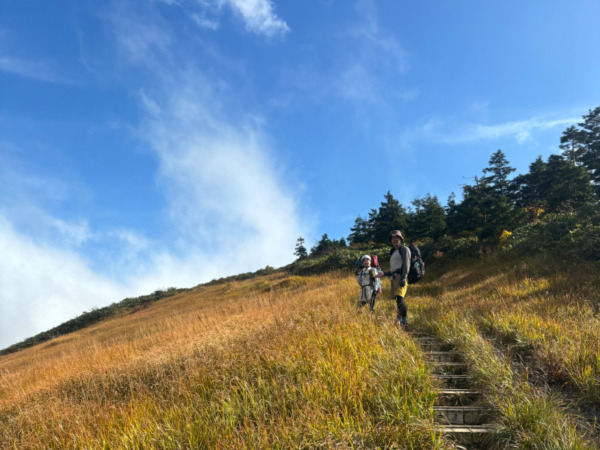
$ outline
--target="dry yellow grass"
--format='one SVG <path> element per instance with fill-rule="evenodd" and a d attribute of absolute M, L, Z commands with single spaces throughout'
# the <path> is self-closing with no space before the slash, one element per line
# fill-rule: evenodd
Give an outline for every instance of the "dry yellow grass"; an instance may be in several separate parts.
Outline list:
<path fill-rule="evenodd" d="M 187 293 L 168 298 L 132 315 L 128 315 L 103 322 L 28 349 L 1 357 L 0 362 L 1 383 L 0 394 L 0 407 L 6 408 L 36 393 L 58 385 L 63 381 L 78 375 L 117 369 L 127 369 L 141 362 L 146 363 L 189 353 L 197 346 L 216 345 L 258 326 L 263 326 L 276 317 L 290 312 L 286 305 L 297 302 L 308 289 L 316 290 L 327 283 L 327 279 L 291 277 L 280 274 L 276 274 L 256 280 L 197 288 Z M 291 296 L 285 291 L 288 284 L 297 287 Z M 263 289 L 271 284 L 281 288 L 274 291 Z M 287 284 L 280 285 L 286 279 Z"/>
<path fill-rule="evenodd" d="M 421 353 L 407 334 L 392 326 L 395 302 L 378 301 L 376 318 L 355 311 L 354 304 L 358 289 L 349 273 L 330 273 L 307 278 L 276 273 L 248 280 L 201 287 L 162 300 L 132 314 L 117 317 L 26 350 L 0 357 L 0 448 L 259 448 L 320 447 L 451 448 L 434 430 L 432 408 L 437 390 Z M 484 261 L 465 262 L 447 271 L 429 270 L 426 279 L 408 290 L 409 317 L 414 327 L 437 334 L 460 350 L 490 403 L 495 404 L 501 428 L 493 443 L 498 448 L 597 448 L 599 441 L 594 421 L 599 405 L 600 343 L 598 339 L 599 312 L 597 267 L 564 272 L 547 268 L 543 260 L 517 264 L 493 256 Z"/>
<path fill-rule="evenodd" d="M 377 326 L 366 315 L 356 315 L 353 305 L 357 290 L 354 279 L 332 273 L 314 277 L 296 277 L 280 274 L 221 285 L 207 286 L 157 302 L 141 311 L 107 321 L 63 337 L 0 359 L 0 441 L 6 448 L 35 448 L 48 447 L 176 448 L 330 446 L 365 446 L 445 448 L 444 441 L 433 431 L 431 410 L 436 391 L 418 349 L 387 322 Z"/>
<path fill-rule="evenodd" d="M 465 262 L 441 273 L 427 284 L 415 287 L 412 294 L 419 295 L 417 319 L 421 326 L 441 335 L 461 348 L 481 383 L 490 393 L 490 401 L 497 404 L 505 426 L 513 431 L 507 435 L 520 445 L 549 448 L 597 448 L 600 443 L 598 423 L 600 408 L 600 303 L 597 293 L 600 289 L 599 266 L 592 264 L 581 267 L 565 267 L 534 259 L 515 263 L 501 254 L 479 261 Z"/>

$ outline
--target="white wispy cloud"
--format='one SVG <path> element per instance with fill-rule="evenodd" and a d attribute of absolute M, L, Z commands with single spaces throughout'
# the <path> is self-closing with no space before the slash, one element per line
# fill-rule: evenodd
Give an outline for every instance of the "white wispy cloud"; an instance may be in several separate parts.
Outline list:
<path fill-rule="evenodd" d="M 170 48 L 174 40 L 171 30 L 164 24 L 160 14 L 151 8 L 145 7 L 134 8 L 129 2 L 115 2 L 114 9 L 109 17 L 118 46 L 119 50 L 129 62 L 145 64 L 168 57 Z"/>
<path fill-rule="evenodd" d="M 256 115 L 246 113 L 242 105 L 226 95 L 228 83 L 222 79 L 210 78 L 192 61 L 181 61 L 177 64 L 170 64 L 167 57 L 167 63 L 155 61 L 147 62 L 147 67 L 157 83 L 151 93 L 140 89 L 140 103 L 144 109 L 145 117 L 139 134 L 159 157 L 160 167 L 159 175 L 160 186 L 164 188 L 170 205 L 170 218 L 178 233 L 177 242 L 182 256 L 170 259 L 168 264 L 177 264 L 177 260 L 191 261 L 198 253 L 208 258 L 234 245 L 239 248 L 235 257 L 227 263 L 227 273 L 251 270 L 268 265 L 276 266 L 291 261 L 296 238 L 301 234 L 303 226 L 296 205 L 296 194 L 286 183 L 282 168 L 277 165 L 268 137 Z M 270 2 L 261 0 L 232 0 L 221 2 L 239 10 L 249 25 L 267 36 L 284 26 L 277 20 Z M 117 42 L 123 43 L 119 29 Z M 186 272 L 180 266 L 174 273 Z M 136 19 L 129 16 L 128 23 Z M 153 27 L 161 26 L 158 20 Z M 174 52 L 170 55 L 177 62 Z"/>
<path fill-rule="evenodd" d="M 118 284 L 90 270 L 77 253 L 37 242 L 30 237 L 17 231 L 6 217 L 0 216 L 0 252 L 3 256 L 0 260 L 0 284 L 3 288 L 0 292 L 0 349 L 40 332 L 44 331 L 80 314 L 91 307 L 103 305 L 124 297 L 127 290 Z"/>
<path fill-rule="evenodd" d="M 402 77 L 410 68 L 409 56 L 392 32 L 381 26 L 376 3 L 371 0 L 359 0 L 354 3 L 356 18 L 351 24 L 340 25 L 332 39 L 337 43 L 338 51 L 328 59 L 326 65 L 319 67 L 312 65 L 306 65 L 285 71 L 285 79 L 287 83 L 318 101 L 333 97 L 355 102 L 362 108 L 365 104 L 372 104 L 383 110 L 389 102 L 406 101 L 414 99 L 419 93 L 415 88 L 403 86 Z"/>
<path fill-rule="evenodd" d="M 522 144 L 532 139 L 535 132 L 561 127 L 578 122 L 578 117 L 551 118 L 539 117 L 534 117 L 528 119 L 492 124 L 467 123 L 450 131 L 441 121 L 435 122 L 429 122 L 422 127 L 423 135 L 429 137 L 432 141 L 451 144 L 481 141 L 503 138 L 513 138 L 518 144 Z"/>
<path fill-rule="evenodd" d="M 380 26 L 376 4 L 371 0 L 359 0 L 354 5 L 358 19 L 354 26 L 345 33 L 341 33 L 341 38 L 346 41 L 345 47 L 352 50 L 341 57 L 337 75 L 331 80 L 332 92 L 346 99 L 363 102 L 384 103 L 391 97 L 398 99 L 406 98 L 405 90 L 398 85 L 399 77 L 408 71 L 410 66 L 407 54 L 393 34 Z M 396 78 L 396 92 L 389 90 L 389 84 L 385 81 L 390 77 Z"/>
<path fill-rule="evenodd" d="M 236 115 L 221 110 L 222 103 L 212 90 L 210 82 L 199 72 L 192 69 L 174 83 L 177 88 L 169 91 L 163 100 L 143 98 L 149 115 L 141 133 L 160 158 L 160 179 L 168 194 L 172 221 L 178 227 L 181 241 L 194 244 L 197 251 L 204 253 L 239 247 L 234 258 L 229 264 L 240 270 L 267 265 L 280 265 L 290 260 L 296 239 L 302 232 L 302 223 L 298 213 L 294 194 L 286 184 L 283 170 L 275 164 L 268 140 L 257 121 L 250 118 L 233 119 Z"/>
<path fill-rule="evenodd" d="M 202 28 L 208 29 L 213 31 L 218 29 L 220 25 L 218 20 L 213 19 L 208 17 L 202 12 L 199 13 L 193 12 L 190 13 L 190 17 L 196 24 Z"/>
<path fill-rule="evenodd" d="M 355 3 L 354 8 L 360 20 L 349 33 L 358 43 L 362 58 L 368 59 L 380 70 L 388 70 L 393 73 L 400 74 L 404 73 L 410 69 L 410 65 L 407 52 L 403 48 L 399 41 L 394 37 L 393 33 L 381 27 L 379 22 L 377 4 L 372 0 L 359 0 Z"/>
<path fill-rule="evenodd" d="M 258 34 L 263 34 L 269 37 L 281 35 L 288 33 L 290 29 L 286 22 L 278 17 L 275 13 L 273 3 L 269 0 L 218 0 L 222 4 L 229 5 L 235 12 L 239 14 L 244 22 L 247 29 L 252 32 Z"/>
<path fill-rule="evenodd" d="M 243 23 L 246 30 L 257 35 L 261 35 L 271 38 L 286 35 L 290 30 L 288 24 L 276 14 L 274 3 L 270 0 L 185 0 L 179 1 L 159 0 L 163 3 L 181 8 L 189 17 L 195 23 L 203 29 L 216 30 L 220 28 L 220 18 L 225 10 L 230 10 Z"/>
<path fill-rule="evenodd" d="M 8 56 L 0 57 L 0 71 L 10 73 L 44 82 L 62 84 L 74 84 L 74 80 L 70 80 L 59 73 L 52 64 L 45 61 L 35 61 L 28 59 Z"/>
<path fill-rule="evenodd" d="M 298 211 L 297 194 L 286 181 L 285 168 L 278 164 L 268 136 L 256 114 L 246 114 L 241 106 L 222 96 L 222 87 L 228 83 L 218 79 L 211 80 L 191 61 L 180 61 L 172 48 L 174 32 L 152 10 L 132 14 L 128 4 L 116 4 L 110 21 L 121 58 L 147 73 L 148 78 L 140 84 L 153 86 L 146 92 L 140 87 L 139 94 L 143 117 L 138 129 L 140 138 L 158 158 L 157 180 L 167 199 L 170 228 L 165 235 L 150 239 L 140 230 L 121 227 L 116 223 L 109 229 L 102 229 L 85 217 L 75 219 L 56 216 L 44 208 L 43 186 L 51 186 L 56 201 L 68 200 L 72 187 L 52 180 L 29 175 L 27 166 L 18 167 L 17 158 L 12 159 L 11 170 L 0 170 L 0 176 L 10 180 L 23 180 L 14 185 L 13 194 L 19 201 L 5 202 L 0 212 L 0 251 L 4 256 L 0 262 L 0 348 L 57 325 L 94 306 L 103 306 L 127 297 L 143 295 L 165 287 L 190 287 L 211 279 L 270 266 L 278 267 L 291 261 L 297 236 L 306 235 L 302 219 Z M 269 36 L 286 29 L 275 16 L 270 2 L 240 2 L 230 2 L 256 31 Z M 173 6 L 182 2 L 165 2 Z"/>

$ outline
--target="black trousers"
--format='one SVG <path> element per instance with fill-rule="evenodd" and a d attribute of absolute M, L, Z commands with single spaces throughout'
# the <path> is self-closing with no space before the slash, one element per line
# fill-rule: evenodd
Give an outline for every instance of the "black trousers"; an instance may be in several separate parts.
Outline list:
<path fill-rule="evenodd" d="M 400 296 L 396 296 L 396 301 L 398 313 L 398 317 L 401 317 L 406 318 L 407 316 L 407 306 L 405 302 L 404 297 Z"/>

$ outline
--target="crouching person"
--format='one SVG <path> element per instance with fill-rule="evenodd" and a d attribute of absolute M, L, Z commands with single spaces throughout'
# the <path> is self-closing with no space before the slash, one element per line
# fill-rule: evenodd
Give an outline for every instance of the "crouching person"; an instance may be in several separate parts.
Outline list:
<path fill-rule="evenodd" d="M 357 310 L 368 304 L 370 312 L 374 312 L 374 306 L 376 298 L 379 292 L 377 287 L 379 279 L 382 275 L 380 270 L 371 266 L 371 258 L 368 254 L 361 257 L 361 261 L 363 265 L 363 269 L 356 275 L 356 279 L 361 289 L 358 299 L 357 306 Z"/>

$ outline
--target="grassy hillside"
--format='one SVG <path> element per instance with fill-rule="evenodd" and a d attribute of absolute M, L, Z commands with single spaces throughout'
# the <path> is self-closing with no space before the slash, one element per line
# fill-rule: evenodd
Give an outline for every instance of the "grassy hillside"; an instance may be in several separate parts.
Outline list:
<path fill-rule="evenodd" d="M 435 431 L 432 410 L 438 388 L 411 333 L 393 327 L 394 303 L 384 299 L 377 304 L 375 317 L 355 311 L 356 284 L 348 270 L 301 276 L 280 272 L 200 286 L 147 304 L 143 309 L 108 319 L 19 352 L 0 356 L 0 448 L 263 448 L 316 447 L 453 448 L 452 443 Z M 407 300 L 413 329 L 438 335 L 461 351 L 486 399 L 495 408 L 500 429 L 491 444 L 499 448 L 599 448 L 600 434 L 596 420 L 600 406 L 600 314 L 598 264 L 557 270 L 541 260 L 506 261 L 499 255 L 444 267 L 430 268 L 424 281 L 410 288 Z"/>

